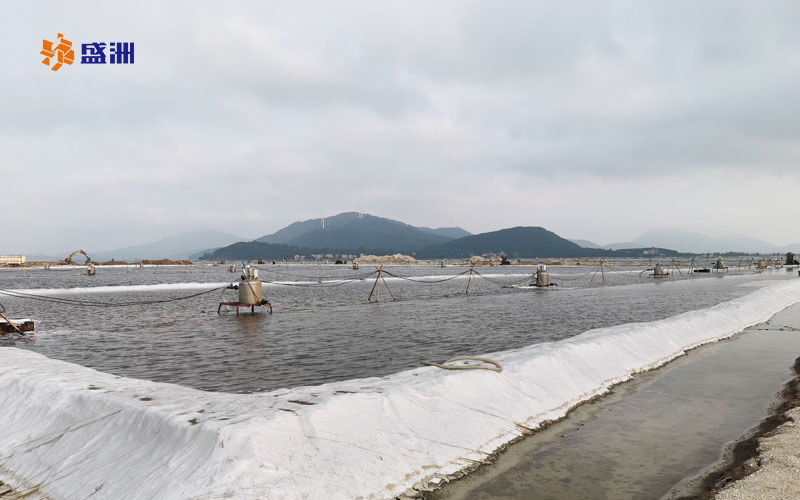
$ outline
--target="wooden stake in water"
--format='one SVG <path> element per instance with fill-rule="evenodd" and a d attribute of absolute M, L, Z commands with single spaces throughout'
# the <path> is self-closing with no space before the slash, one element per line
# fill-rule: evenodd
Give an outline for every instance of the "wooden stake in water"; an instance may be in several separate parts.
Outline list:
<path fill-rule="evenodd" d="M 483 291 L 481 286 L 477 279 L 474 275 L 474 265 L 469 267 L 470 268 L 467 280 L 461 285 L 459 289 L 460 294 L 463 290 L 467 295 L 469 291 L 469 287 L 474 279 L 475 284 L 479 291 Z"/>
<path fill-rule="evenodd" d="M 604 265 L 604 261 L 600 259 L 600 264 L 596 268 L 594 273 L 590 281 L 590 282 L 594 282 L 593 281 L 599 271 L 601 274 L 602 282 L 605 283 Z"/>
<path fill-rule="evenodd" d="M 676 261 L 676 259 L 672 258 L 671 265 L 671 267 L 678 271 L 680 276 L 682 276 L 682 272 L 679 265 L 679 262 Z"/>
<path fill-rule="evenodd" d="M 392 298 L 392 300 L 396 300 L 396 298 L 393 294 L 390 288 L 386 282 L 382 275 L 383 271 L 382 270 L 383 264 L 378 269 L 378 274 L 374 283 L 370 294 L 368 298 L 368 302 L 372 302 L 373 293 L 375 296 L 375 302 L 379 302 L 380 296 L 381 282 L 385 286 L 387 290 L 390 294 Z"/>

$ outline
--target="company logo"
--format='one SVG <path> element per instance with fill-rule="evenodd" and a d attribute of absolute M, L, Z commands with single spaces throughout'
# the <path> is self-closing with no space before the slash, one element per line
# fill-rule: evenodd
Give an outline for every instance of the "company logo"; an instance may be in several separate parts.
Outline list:
<path fill-rule="evenodd" d="M 62 34 L 58 32 L 58 45 L 53 49 L 53 42 L 43 39 L 43 48 L 40 54 L 45 55 L 45 59 L 41 62 L 44 64 L 50 66 L 52 57 L 57 57 L 57 62 L 50 68 L 54 71 L 57 71 L 61 68 L 63 64 L 72 65 L 74 58 L 74 51 L 72 48 L 72 42 L 63 38 Z"/>
<path fill-rule="evenodd" d="M 134 42 L 92 42 L 81 44 L 81 64 L 134 64 Z M 54 43 L 43 38 L 43 47 L 40 54 L 46 56 L 42 63 L 51 67 L 53 71 L 58 71 L 64 64 L 73 65 L 75 55 L 71 41 L 65 39 L 62 34 L 58 32 L 58 44 L 53 48 Z M 55 56 L 56 62 L 51 66 L 51 60 Z M 108 48 L 108 54 L 105 53 Z"/>

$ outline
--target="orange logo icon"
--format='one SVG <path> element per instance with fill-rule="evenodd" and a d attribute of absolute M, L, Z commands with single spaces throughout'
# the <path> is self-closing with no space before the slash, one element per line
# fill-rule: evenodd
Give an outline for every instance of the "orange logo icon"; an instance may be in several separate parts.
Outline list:
<path fill-rule="evenodd" d="M 72 48 L 72 42 L 63 38 L 62 34 L 58 33 L 59 44 L 53 49 L 53 42 L 43 39 L 43 48 L 40 54 L 46 56 L 42 61 L 43 64 L 50 66 L 50 59 L 55 56 L 57 57 L 57 63 L 51 66 L 51 70 L 56 71 L 65 63 L 68 65 L 72 65 L 74 58 L 74 51 Z"/>

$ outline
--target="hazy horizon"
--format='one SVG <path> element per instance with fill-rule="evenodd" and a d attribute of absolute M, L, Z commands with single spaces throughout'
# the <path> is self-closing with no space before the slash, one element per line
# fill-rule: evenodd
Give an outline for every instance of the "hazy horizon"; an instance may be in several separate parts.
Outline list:
<path fill-rule="evenodd" d="M 266 235 L 274 233 L 295 222 L 317 219 L 316 217 L 291 222 L 272 230 L 254 235 L 238 235 L 228 231 L 213 229 L 199 229 L 182 231 L 149 240 L 136 242 L 131 244 L 118 247 L 94 247 L 86 246 L 87 251 L 103 254 L 130 247 L 136 247 L 195 233 L 213 232 L 218 233 L 226 233 L 240 238 L 240 241 L 251 241 Z M 637 235 L 625 240 L 598 241 L 562 234 L 550 228 L 544 227 L 549 231 L 556 233 L 560 237 L 571 240 L 586 240 L 601 246 L 633 242 L 642 237 L 647 236 L 647 232 Z M 678 231 L 697 234 L 704 237 L 713 238 L 737 237 L 751 238 L 745 234 L 709 234 L 676 227 L 657 228 L 658 231 Z M 0 251 L 0 255 L 21 253 L 33 255 L 46 255 L 55 256 L 60 253 L 73 251 L 72 249 L 64 248 L 54 248 L 27 252 L 4 252 Z M 800 244 L 800 238 L 787 244 L 780 244 L 767 240 L 761 240 L 765 243 L 774 245 L 779 247 Z M 751 251 L 755 249 L 731 248 L 719 248 L 712 251 L 720 252 L 731 251 Z M 682 246 L 679 241 L 671 245 L 653 245 L 675 250 Z M 489 229 L 482 232 L 489 232 L 507 229 L 513 226 L 504 226 Z M 400 218 L 388 217 L 377 214 L 367 214 L 373 216 L 406 222 Z M 328 218 L 351 211 L 343 211 L 324 215 Z M 451 226 L 436 226 L 426 225 L 431 228 L 446 227 Z M 696 250 L 701 253 L 707 250 Z M 527 226 L 536 226 L 534 223 Z M 469 231 L 473 234 L 480 233 Z"/>
<path fill-rule="evenodd" d="M 629 241 L 654 228 L 683 228 L 713 236 L 743 234 L 781 246 L 800 240 L 790 221 L 800 180 L 796 172 L 800 104 L 795 95 L 800 76 L 800 36 L 795 25 L 800 5 L 790 2 L 588 2 L 353 2 L 290 4 L 274 2 L 147 1 L 121 5 L 93 2 L 5 2 L 0 63 L 0 173 L 4 209 L 0 253 L 42 254 L 80 248 L 108 250 L 146 243 L 193 230 L 217 230 L 253 239 L 297 221 L 357 210 L 423 227 L 459 226 L 475 234 L 515 226 L 541 226 L 561 236 L 604 244 Z M 134 42 L 135 64 L 80 64 L 82 42 Z M 42 39 L 55 40 L 59 32 L 74 43 L 76 62 L 55 72 L 42 63 Z"/>

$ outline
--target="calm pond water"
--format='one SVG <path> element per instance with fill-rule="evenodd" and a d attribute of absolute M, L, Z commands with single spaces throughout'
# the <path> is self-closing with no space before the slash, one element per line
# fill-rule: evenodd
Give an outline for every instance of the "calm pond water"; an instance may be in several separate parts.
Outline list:
<path fill-rule="evenodd" d="M 14 346 L 115 374 L 225 392 L 253 392 L 364 377 L 381 376 L 420 366 L 420 359 L 441 361 L 457 355 L 478 355 L 571 337 L 593 328 L 660 319 L 690 310 L 705 308 L 747 294 L 765 280 L 798 278 L 782 270 L 763 272 L 742 271 L 720 276 L 691 274 L 656 281 L 636 267 L 606 274 L 606 283 L 585 267 L 550 267 L 552 281 L 560 285 L 546 289 L 503 287 L 527 279 L 535 270 L 531 265 L 475 269 L 484 276 L 470 283 L 469 294 L 463 293 L 467 267 L 385 266 L 386 271 L 402 278 L 386 276 L 396 301 L 383 289 L 380 304 L 366 302 L 374 281 L 374 266 L 353 270 L 348 266 L 260 265 L 265 297 L 275 305 L 274 315 L 263 311 L 237 318 L 230 310 L 217 315 L 220 300 L 236 300 L 235 292 L 219 288 L 239 278 L 224 266 L 100 268 L 92 278 L 81 268 L 0 270 L 0 301 L 10 316 L 36 319 L 36 334 L 25 338 L 9 335 L 0 339 L 0 346 Z"/>

